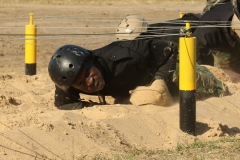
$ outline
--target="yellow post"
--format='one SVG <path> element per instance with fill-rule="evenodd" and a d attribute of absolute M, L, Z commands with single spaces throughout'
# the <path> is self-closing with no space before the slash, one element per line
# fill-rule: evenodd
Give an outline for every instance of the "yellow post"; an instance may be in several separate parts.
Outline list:
<path fill-rule="evenodd" d="M 180 12 L 180 17 L 181 19 L 184 15 L 184 12 Z"/>
<path fill-rule="evenodd" d="M 182 90 L 195 90 L 196 88 L 196 37 L 192 37 L 191 34 L 189 34 L 185 36 L 187 37 L 180 37 L 179 42 L 179 50 L 180 54 L 179 57 L 179 61 L 182 62 L 179 67 L 179 71 L 180 75 L 179 80 L 179 89 Z M 186 21 L 186 30 L 188 30 L 191 28 L 190 21 Z"/>
<path fill-rule="evenodd" d="M 196 89 L 196 37 L 192 37 L 190 29 L 191 28 L 190 23 L 188 20 L 186 23 L 186 30 L 185 37 L 180 37 L 179 42 L 179 86 L 180 94 L 179 92 L 180 98 L 180 128 L 181 130 L 190 134 L 195 135 L 196 115 L 196 101 L 195 97 Z"/>
<path fill-rule="evenodd" d="M 30 23 L 27 25 L 25 25 L 25 74 L 28 75 L 35 75 L 36 73 L 36 38 L 37 26 L 33 24 L 33 18 L 34 14 L 33 13 L 29 13 L 30 17 Z"/>

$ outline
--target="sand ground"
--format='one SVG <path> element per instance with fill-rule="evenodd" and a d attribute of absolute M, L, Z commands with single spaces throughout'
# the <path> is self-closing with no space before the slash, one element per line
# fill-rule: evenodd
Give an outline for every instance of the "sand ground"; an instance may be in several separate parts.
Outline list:
<path fill-rule="evenodd" d="M 154 4 L 130 6 L 125 4 L 111 5 L 84 5 L 60 6 L 32 4 L 14 4 L 2 5 L 0 11 L 0 155 L 1 159 L 71 159 L 86 156 L 90 158 L 98 154 L 109 156 L 136 148 L 144 148 L 153 150 L 174 148 L 179 143 L 189 144 L 195 140 L 204 141 L 213 140 L 233 135 L 240 137 L 240 105 L 239 98 L 240 92 L 238 83 L 225 82 L 229 85 L 232 95 L 221 98 L 211 98 L 197 102 L 197 119 L 196 136 L 189 135 L 179 130 L 179 105 L 177 98 L 173 106 L 165 107 L 150 105 L 137 107 L 133 105 L 114 104 L 110 96 L 107 100 L 110 105 L 96 106 L 79 110 L 69 111 L 59 110 L 53 106 L 54 85 L 49 78 L 47 71 L 47 67 L 50 57 L 57 48 L 64 44 L 77 44 L 90 49 L 98 48 L 114 40 L 114 36 L 100 36 L 78 35 L 85 33 L 107 33 L 114 32 L 119 21 L 128 14 L 140 14 L 151 23 L 163 21 L 180 17 L 178 12 L 201 12 L 204 5 L 192 3 L 183 5 L 179 4 Z M 25 76 L 24 49 L 24 25 L 29 24 L 29 12 L 34 13 L 34 23 L 38 26 L 37 55 L 37 74 L 33 76 Z M 97 97 L 89 97 L 96 101 Z M 83 97 L 87 99 L 88 95 Z"/>

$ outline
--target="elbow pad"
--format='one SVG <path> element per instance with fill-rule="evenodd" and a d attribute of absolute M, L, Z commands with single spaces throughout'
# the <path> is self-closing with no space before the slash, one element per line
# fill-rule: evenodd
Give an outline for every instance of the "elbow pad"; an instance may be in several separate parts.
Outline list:
<path fill-rule="evenodd" d="M 55 105 L 58 109 L 65 110 L 72 110 L 81 109 L 85 107 L 89 107 L 93 106 L 93 104 L 86 102 L 74 102 L 76 103 L 72 103 L 61 105 L 56 105 L 55 103 Z"/>

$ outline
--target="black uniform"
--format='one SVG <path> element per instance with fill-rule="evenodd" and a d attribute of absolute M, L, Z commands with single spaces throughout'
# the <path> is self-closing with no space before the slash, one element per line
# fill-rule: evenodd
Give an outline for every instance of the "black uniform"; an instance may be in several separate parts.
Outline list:
<path fill-rule="evenodd" d="M 184 21 L 191 21 L 191 27 L 190 32 L 193 33 L 194 33 L 199 24 L 199 22 L 201 19 L 202 15 L 201 13 L 197 14 L 193 13 L 185 13 L 183 17 L 178 19 L 172 20 L 165 22 L 150 24 L 148 29 L 147 32 L 142 33 L 137 39 L 145 38 L 151 38 L 158 39 L 166 41 L 171 41 L 177 44 L 178 46 L 179 42 L 179 38 L 181 35 L 182 34 L 184 37 L 184 33 L 181 33 L 180 34 L 180 29 L 185 29 L 186 25 L 186 22 Z M 207 47 L 200 53 L 203 55 L 199 56 L 198 54 L 197 58 L 197 62 L 200 64 L 205 64 L 214 66 L 213 65 L 213 61 L 214 61 L 213 57 L 210 53 L 210 51 Z M 195 36 L 199 36 L 197 35 L 192 35 Z"/>
<path fill-rule="evenodd" d="M 171 41 L 175 43 L 179 44 L 179 39 L 180 29 L 181 29 L 185 28 L 186 24 L 185 22 L 186 20 L 191 21 L 191 32 L 195 32 L 194 31 L 198 25 L 198 21 L 199 21 L 202 15 L 203 14 L 187 13 L 181 18 L 177 18 L 179 19 L 172 20 L 165 22 L 156 23 L 152 24 L 149 24 L 149 29 L 148 27 L 147 33 L 142 33 L 145 34 L 159 36 L 158 39 L 164 40 L 167 41 Z"/>
<path fill-rule="evenodd" d="M 151 39 L 149 40 L 140 40 L 124 41 L 114 42 L 102 48 L 90 51 L 90 52 L 95 58 L 95 64 L 101 67 L 102 74 L 106 83 L 103 89 L 97 93 L 93 93 L 93 95 L 108 95 L 112 96 L 116 98 L 121 97 L 129 97 L 129 91 L 141 85 L 146 86 L 151 84 L 154 79 L 164 79 L 169 85 L 172 83 L 172 79 L 173 71 L 175 70 L 178 53 L 178 49 L 175 44 L 171 42 L 167 42 L 155 39 Z M 55 96 L 55 106 L 61 109 L 68 109 L 81 108 L 90 104 L 80 101 L 79 93 L 84 93 L 79 90 L 73 89 L 75 88 L 70 88 L 67 93 L 56 87 Z"/>
<path fill-rule="evenodd" d="M 234 14 L 233 9 L 231 2 L 227 2 L 224 4 L 215 6 L 215 7 L 208 11 L 201 17 L 199 25 L 193 33 L 193 37 L 197 37 L 197 59 L 205 59 L 201 57 L 206 56 L 208 49 L 217 50 L 223 50 L 230 49 L 234 47 L 239 47 L 239 43 L 237 41 L 230 33 L 230 27 L 220 27 L 223 26 L 230 26 L 233 15 Z"/>

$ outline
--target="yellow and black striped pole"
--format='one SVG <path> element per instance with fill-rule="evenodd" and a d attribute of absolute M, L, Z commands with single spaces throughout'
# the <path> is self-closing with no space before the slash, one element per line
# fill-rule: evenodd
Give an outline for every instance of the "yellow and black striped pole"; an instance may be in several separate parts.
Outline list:
<path fill-rule="evenodd" d="M 27 25 L 25 25 L 25 74 L 28 75 L 35 75 L 36 73 L 36 34 L 37 30 L 36 25 L 33 24 L 33 18 L 34 14 L 33 13 L 29 13 L 30 17 L 30 23 Z"/>
<path fill-rule="evenodd" d="M 196 37 L 192 37 L 191 34 L 190 30 L 191 26 L 190 25 L 190 21 L 186 21 L 186 30 L 185 28 L 186 33 L 185 37 L 180 37 L 179 42 L 179 90 L 180 100 L 180 129 L 185 132 L 192 135 L 195 135 L 196 115 L 196 101 L 195 97 L 196 89 Z"/>

